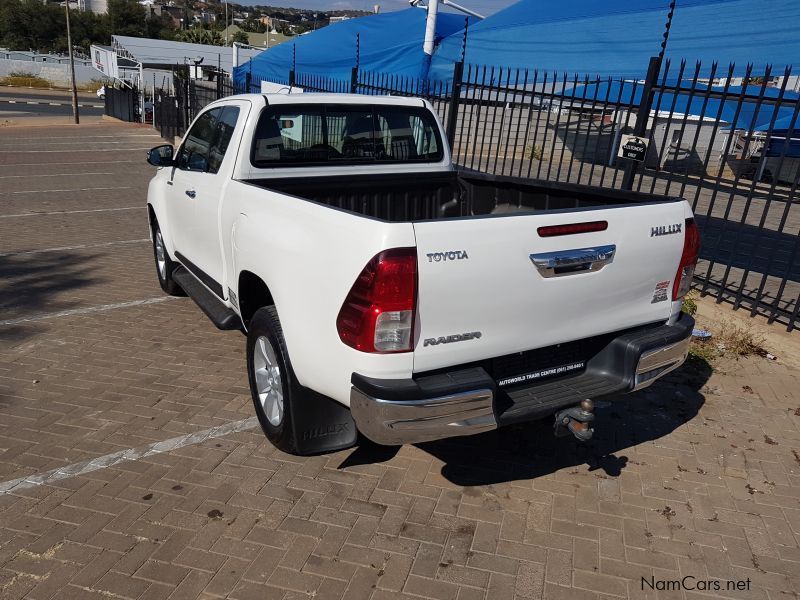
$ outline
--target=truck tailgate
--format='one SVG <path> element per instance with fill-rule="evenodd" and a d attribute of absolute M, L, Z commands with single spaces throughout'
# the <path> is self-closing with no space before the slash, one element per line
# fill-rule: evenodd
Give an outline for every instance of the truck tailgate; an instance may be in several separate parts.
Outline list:
<path fill-rule="evenodd" d="M 413 371 L 422 372 L 549 346 L 668 319 L 672 310 L 672 287 L 683 248 L 685 218 L 690 214 L 687 204 L 677 200 L 597 209 L 476 217 L 419 222 L 414 224 L 418 257 L 418 299 Z M 606 230 L 544 237 L 537 232 L 540 227 L 606 221 Z"/>

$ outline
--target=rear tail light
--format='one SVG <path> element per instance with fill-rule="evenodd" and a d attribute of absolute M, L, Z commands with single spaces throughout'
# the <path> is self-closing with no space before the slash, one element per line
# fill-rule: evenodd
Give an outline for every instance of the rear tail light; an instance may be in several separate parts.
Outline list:
<path fill-rule="evenodd" d="M 695 270 L 700 248 L 700 238 L 699 231 L 695 223 L 694 219 L 686 219 L 685 224 L 684 245 L 680 261 L 673 285 L 672 299 L 675 301 L 680 300 L 690 289 Z"/>
<path fill-rule="evenodd" d="M 398 248 L 384 251 L 375 256 L 360 273 L 344 302 L 337 318 L 337 328 L 341 340 L 349 346 L 363 352 L 378 353 L 404 352 L 411 351 L 416 302 L 417 274 L 417 257 L 415 248 Z"/>

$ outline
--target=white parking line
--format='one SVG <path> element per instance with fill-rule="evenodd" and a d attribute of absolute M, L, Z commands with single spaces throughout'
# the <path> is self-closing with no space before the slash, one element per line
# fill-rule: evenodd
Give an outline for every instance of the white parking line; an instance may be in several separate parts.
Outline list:
<path fill-rule="evenodd" d="M 66 211 L 56 211 L 36 212 L 5 215 L 0 215 L 0 219 L 7 218 L 16 218 L 38 216 L 43 216 L 59 214 L 70 214 L 85 213 L 106 212 L 136 210 L 144 210 L 145 206 L 136 206 L 134 207 L 108 208 L 102 209 L 90 209 Z"/>
<path fill-rule="evenodd" d="M 173 296 L 161 296 L 147 299 L 88 307 L 64 310 L 47 313 L 42 313 L 32 316 L 0 321 L 0 326 L 16 325 L 22 323 L 44 320 L 69 316 L 89 314 L 97 312 L 104 312 L 116 309 L 155 304 L 175 300 L 180 298 Z"/>
<path fill-rule="evenodd" d="M 140 238 L 142 239 L 124 240 L 101 243 L 78 245 L 21 251 L 0 252 L 0 257 L 10 256 L 25 255 L 53 252 L 76 250 L 85 249 L 107 247 L 123 244 L 131 244 L 148 242 L 152 241 L 148 238 Z"/>
<path fill-rule="evenodd" d="M 85 141 L 83 137 L 79 141 L 75 140 L 67 142 L 51 142 L 50 139 L 38 141 L 39 142 L 11 142 L 15 149 L 20 146 L 41 146 L 45 145 L 49 146 L 56 145 L 76 145 L 81 144 Z M 110 140 L 106 141 L 94 141 L 93 144 L 114 144 L 135 143 L 124 140 L 119 140 L 115 141 Z M 136 143 L 141 142 L 141 140 L 137 140 Z M 153 136 L 156 140 L 155 136 Z"/>
<path fill-rule="evenodd" d="M 75 176 L 116 175 L 116 173 L 108 172 L 78 172 L 76 173 L 46 174 L 24 175 L 0 175 L 0 179 L 13 178 L 29 178 L 33 177 L 37 178 L 44 177 L 62 177 Z"/>
<path fill-rule="evenodd" d="M 79 140 L 72 136 L 60 137 L 32 137 L 28 136 L 22 137 L 3 137 L 1 141 L 5 143 L 10 143 L 16 145 L 25 145 L 29 146 L 43 144 L 62 144 L 71 143 L 78 144 L 87 140 L 101 140 L 92 143 L 112 143 L 112 141 L 104 141 L 108 138 L 113 138 L 113 143 L 121 143 L 125 141 L 132 143 L 140 143 L 147 138 L 157 141 L 161 139 L 159 134 L 156 133 L 152 134 L 142 134 L 107 136 L 108 135 L 88 136 L 81 135 Z M 69 142 L 65 141 L 52 141 L 55 140 L 70 140 Z"/>
<path fill-rule="evenodd" d="M 9 100 L 9 99 L 0 97 L 0 103 L 7 103 L 12 104 L 21 103 L 25 103 L 29 105 L 39 105 L 62 106 L 70 106 L 72 102 L 54 102 L 43 100 L 27 100 L 23 99 L 17 100 Z M 104 108 L 105 104 L 93 104 L 78 104 L 79 107 L 88 108 Z"/>
<path fill-rule="evenodd" d="M 105 160 L 103 161 L 91 161 L 69 162 L 50 162 L 46 163 L 47 166 L 62 165 L 84 165 L 88 164 L 96 166 L 100 164 L 112 164 L 135 163 L 144 164 L 144 160 L 115 160 L 109 161 Z M 44 163 L 38 162 L 36 163 L 28 163 L 8 164 L 0 165 L 0 169 L 5 168 L 14 168 L 26 166 L 31 166 L 42 167 Z"/>
<path fill-rule="evenodd" d="M 131 134 L 107 135 L 81 135 L 80 140 L 99 138 L 111 138 L 118 139 L 122 138 L 147 137 L 153 137 L 158 138 L 160 137 L 158 133 L 135 133 Z M 75 136 L 56 136 L 54 137 L 40 138 L 42 139 L 51 140 L 66 139 L 75 140 Z M 31 139 L 30 137 L 25 139 Z"/>
<path fill-rule="evenodd" d="M 129 189 L 133 186 L 113 186 L 111 187 L 97 187 L 83 188 L 43 190 L 27 190 L 7 192 L 0 192 L 0 194 L 25 194 L 36 193 L 34 194 L 43 193 L 61 193 L 83 191 L 113 190 Z"/>
<path fill-rule="evenodd" d="M 36 154 L 43 153 L 82 153 L 87 152 L 98 153 L 97 149 L 66 150 L 8 150 L 0 149 L 0 153 L 32 153 Z M 116 148 L 103 150 L 103 152 L 117 152 L 137 150 L 149 150 L 151 147 L 137 147 L 133 148 Z"/>
<path fill-rule="evenodd" d="M 80 462 L 71 464 L 44 472 L 0 483 L 0 495 L 12 493 L 40 485 L 46 485 L 53 482 L 81 475 L 102 469 L 112 467 L 122 462 L 133 461 L 174 450 L 231 434 L 256 428 L 259 424 L 256 417 L 248 418 L 188 434 L 183 435 L 137 448 L 131 448 Z"/>

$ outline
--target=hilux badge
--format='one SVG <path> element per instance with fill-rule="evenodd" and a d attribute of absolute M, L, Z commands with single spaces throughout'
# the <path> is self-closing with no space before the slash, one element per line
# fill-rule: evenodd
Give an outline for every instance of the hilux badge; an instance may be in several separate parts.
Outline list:
<path fill-rule="evenodd" d="M 678 223 L 676 224 L 661 226 L 651 227 L 651 231 L 650 235 L 651 237 L 668 235 L 681 233 L 682 229 L 682 224 Z"/>

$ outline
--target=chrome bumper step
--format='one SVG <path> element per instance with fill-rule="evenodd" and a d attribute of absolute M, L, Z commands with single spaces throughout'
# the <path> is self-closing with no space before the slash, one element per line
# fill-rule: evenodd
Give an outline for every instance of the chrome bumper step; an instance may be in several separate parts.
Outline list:
<path fill-rule="evenodd" d="M 474 367 L 403 380 L 374 379 L 353 373 L 350 411 L 360 431 L 375 442 L 392 445 L 421 442 L 484 432 L 501 426 L 543 418 L 588 399 L 596 399 L 641 389 L 680 366 L 686 358 L 694 321 L 689 315 L 682 315 L 675 324 L 647 326 L 634 329 L 615 337 L 587 362 L 585 371 L 579 374 L 503 389 L 499 388 L 492 376 L 483 367 Z"/>

